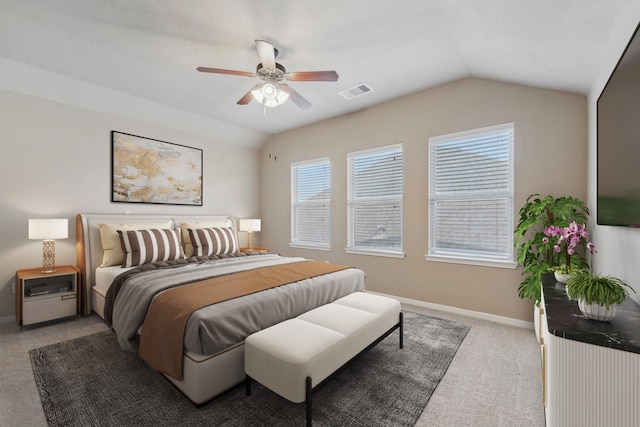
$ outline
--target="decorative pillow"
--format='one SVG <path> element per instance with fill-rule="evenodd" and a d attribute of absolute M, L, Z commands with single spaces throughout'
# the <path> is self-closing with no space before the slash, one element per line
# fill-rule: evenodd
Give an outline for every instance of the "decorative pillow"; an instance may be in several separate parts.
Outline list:
<path fill-rule="evenodd" d="M 122 267 L 130 267 L 152 262 L 180 259 L 185 258 L 182 249 L 178 230 L 168 229 L 144 229 L 142 230 L 117 230 L 121 243 L 124 255 Z"/>
<path fill-rule="evenodd" d="M 165 222 L 144 222 L 121 224 L 99 224 L 99 228 L 103 252 L 103 259 L 100 267 L 103 267 L 122 264 L 124 256 L 119 236 L 116 230 L 131 230 L 150 229 L 154 228 L 165 229 L 172 227 L 172 220 Z"/>
<path fill-rule="evenodd" d="M 238 252 L 239 250 L 237 239 L 233 229 L 230 227 L 221 227 L 219 228 L 208 228 L 188 229 L 189 234 L 192 242 L 195 256 L 205 256 L 226 254 Z"/>
<path fill-rule="evenodd" d="M 194 255 L 194 249 L 191 240 L 189 229 L 210 228 L 228 227 L 228 221 L 198 221 L 194 222 L 180 222 L 180 228 L 182 232 L 183 243 L 183 247 L 185 256 L 189 257 Z"/>

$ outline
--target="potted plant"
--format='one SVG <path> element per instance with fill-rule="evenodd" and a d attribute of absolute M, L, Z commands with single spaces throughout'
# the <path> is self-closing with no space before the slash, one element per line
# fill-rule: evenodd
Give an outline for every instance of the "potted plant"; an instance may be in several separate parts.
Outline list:
<path fill-rule="evenodd" d="M 565 283 L 574 271 L 586 268 L 588 267 L 585 257 L 586 252 L 595 253 L 595 246 L 592 242 L 588 242 L 588 233 L 584 224 L 579 224 L 573 221 L 568 226 L 564 227 L 553 225 L 542 230 L 544 234 L 543 243 L 548 244 L 553 244 L 552 260 L 553 264 L 552 269 L 554 273 L 556 280 L 561 283 Z M 557 254 L 557 261 L 553 262 L 555 258 L 553 254 Z"/>
<path fill-rule="evenodd" d="M 553 268 L 558 266 L 558 254 L 554 253 L 553 246 L 543 231 L 554 225 L 558 227 L 566 227 L 573 221 L 586 224 L 589 212 L 584 202 L 577 198 L 571 197 L 556 197 L 548 195 L 542 199 L 539 194 L 530 194 L 519 212 L 520 218 L 514 233 L 514 245 L 517 249 L 517 263 L 523 267 L 522 274 L 526 276 L 518 288 L 519 298 L 528 298 L 538 302 L 541 296 L 541 283 L 543 274 L 551 272 Z M 570 262 L 577 263 L 586 268 L 586 260 L 581 261 L 578 254 Z"/>
<path fill-rule="evenodd" d="M 614 317 L 617 306 L 621 304 L 629 295 L 629 291 L 635 293 L 634 289 L 629 286 L 626 282 L 618 278 L 592 273 L 586 270 L 579 270 L 572 275 L 568 280 L 567 285 L 567 292 L 570 293 L 572 298 L 577 300 L 579 308 L 585 316 L 591 319 L 602 321 L 607 321 Z"/>

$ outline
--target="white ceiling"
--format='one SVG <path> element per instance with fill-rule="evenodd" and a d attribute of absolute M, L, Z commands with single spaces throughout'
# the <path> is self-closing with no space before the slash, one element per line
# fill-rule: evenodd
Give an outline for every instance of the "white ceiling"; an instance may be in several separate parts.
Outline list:
<path fill-rule="evenodd" d="M 88 97 L 82 88 L 101 87 L 126 95 L 130 103 L 142 99 L 148 105 L 164 105 L 181 112 L 176 117 L 225 122 L 261 133 L 275 133 L 368 107 L 387 100 L 469 76 L 473 76 L 587 94 L 601 72 L 597 65 L 614 49 L 624 49 L 612 35 L 618 22 L 629 22 L 629 13 L 640 17 L 639 0 L 388 0 L 328 0 L 317 2 L 294 0 L 184 0 L 0 0 L 0 60 L 0 65 L 18 64 L 46 72 L 38 75 L 59 75 L 78 83 L 78 95 Z M 254 72 L 258 61 L 253 40 L 266 39 L 280 51 L 277 60 L 290 71 L 336 70 L 340 77 L 337 82 L 294 82 L 288 83 L 314 105 L 303 111 L 291 103 L 265 111 L 255 101 L 244 107 L 235 102 L 259 81 L 253 78 L 199 73 L 195 67 L 202 66 Z M 357 99 L 345 100 L 338 92 L 366 82 L 374 91 Z M 32 77 L 29 85 L 38 85 Z"/>

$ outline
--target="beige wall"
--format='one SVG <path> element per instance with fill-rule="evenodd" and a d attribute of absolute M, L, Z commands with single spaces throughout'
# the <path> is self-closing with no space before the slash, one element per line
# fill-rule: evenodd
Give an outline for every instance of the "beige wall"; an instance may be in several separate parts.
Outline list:
<path fill-rule="evenodd" d="M 56 242 L 56 261 L 58 265 L 75 263 L 75 215 L 80 212 L 97 213 L 123 213 L 127 210 L 137 213 L 228 214 L 240 217 L 259 215 L 258 170 L 259 150 L 247 148 L 234 148 L 226 143 L 224 129 L 218 134 L 214 133 L 208 138 L 128 119 L 0 90 L 0 213 L 0 320 L 11 320 L 14 315 L 14 297 L 12 291 L 16 269 L 38 267 L 42 264 L 42 242 L 28 240 L 27 228 L 28 218 L 69 218 L 69 239 Z M 110 182 L 111 167 L 110 152 L 111 148 L 110 133 L 111 129 L 203 149 L 204 194 L 202 207 L 111 203 Z"/>
<path fill-rule="evenodd" d="M 530 193 L 562 195 L 567 194 L 587 198 L 587 104 L 585 96 L 479 79 L 466 79 L 407 96 L 365 110 L 273 136 L 273 144 L 266 144 L 261 155 L 261 212 L 263 223 L 261 237 L 263 244 L 280 253 L 328 260 L 362 268 L 367 274 L 367 285 L 370 290 L 412 299 L 525 320 L 532 320 L 532 302 L 517 298 L 517 287 L 521 280 L 520 270 L 473 266 L 425 261 L 427 246 L 427 145 L 428 137 L 508 122 L 515 122 L 515 214 Z M 346 156 L 348 152 L 387 145 L 403 143 L 405 164 L 404 229 L 405 259 L 345 254 L 346 235 Z M 326 156 L 330 157 L 332 166 L 331 252 L 291 249 L 288 245 L 290 237 L 290 163 Z"/>

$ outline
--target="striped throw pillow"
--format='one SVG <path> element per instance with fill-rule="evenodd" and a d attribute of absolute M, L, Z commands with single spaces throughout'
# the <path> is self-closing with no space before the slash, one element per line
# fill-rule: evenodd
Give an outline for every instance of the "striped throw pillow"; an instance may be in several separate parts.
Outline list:
<path fill-rule="evenodd" d="M 208 228 L 187 229 L 189 233 L 193 246 L 195 256 L 202 256 L 219 255 L 233 253 L 239 251 L 237 239 L 233 229 L 230 227 L 214 227 Z"/>
<path fill-rule="evenodd" d="M 130 267 L 152 262 L 180 259 L 185 258 L 181 245 L 179 233 L 175 230 L 169 229 L 143 229 L 141 230 L 117 230 L 124 255 L 122 267 Z"/>

